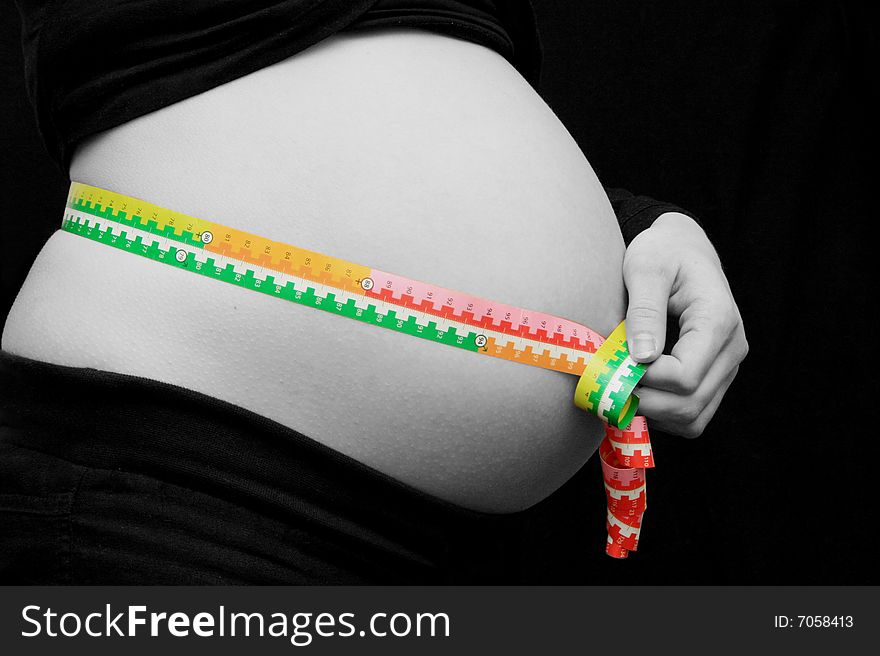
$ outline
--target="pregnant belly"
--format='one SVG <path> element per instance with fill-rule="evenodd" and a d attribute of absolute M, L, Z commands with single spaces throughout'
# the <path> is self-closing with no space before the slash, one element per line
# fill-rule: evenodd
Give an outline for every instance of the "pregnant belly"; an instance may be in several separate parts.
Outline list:
<path fill-rule="evenodd" d="M 425 32 L 387 31 L 334 37 L 290 59 L 95 136 L 80 146 L 71 164 L 71 178 L 266 237 L 490 299 L 566 317 L 607 334 L 623 316 L 622 241 L 608 201 L 585 157 L 547 106 L 503 58 L 481 46 Z M 52 363 L 93 367 L 151 378 L 190 388 L 258 412 L 423 491 L 476 510 L 509 513 L 540 501 L 567 480 L 594 453 L 602 433 L 599 421 L 572 406 L 575 377 L 452 349 L 358 323 L 174 269 L 59 231 L 45 244 L 11 310 L 3 336 L 4 350 Z"/>

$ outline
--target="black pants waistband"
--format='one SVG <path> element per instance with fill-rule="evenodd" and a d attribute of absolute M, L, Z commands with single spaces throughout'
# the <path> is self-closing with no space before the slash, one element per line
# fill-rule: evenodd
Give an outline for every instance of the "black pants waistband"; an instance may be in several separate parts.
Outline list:
<path fill-rule="evenodd" d="M 232 404 L 193 391 L 157 381 L 94 369 L 57 366 L 0 351 L 0 446 L 22 449 L 84 468 L 126 476 L 146 477 L 192 492 L 200 509 L 191 516 L 212 516 L 204 507 L 207 499 L 233 505 L 246 517 L 258 517 L 297 529 L 289 533 L 292 543 L 267 558 L 284 561 L 308 553 L 321 562 L 289 563 L 291 570 L 314 572 L 321 582 L 513 582 L 517 574 L 520 515 L 494 515 L 469 511 L 413 489 L 276 422 Z M 42 481 L 53 469 L 43 464 L 23 464 L 22 458 L 9 458 L 18 467 L 40 467 Z M 241 544 L 241 537 L 221 533 L 215 535 L 218 549 L 227 540 Z M 15 479 L 0 466 L 0 478 Z M 239 527 L 244 534 L 261 523 Z M 177 534 L 188 531 L 185 525 L 175 527 Z M 187 522 L 186 511 L 176 521 Z M 251 540 L 259 543 L 259 531 Z"/>

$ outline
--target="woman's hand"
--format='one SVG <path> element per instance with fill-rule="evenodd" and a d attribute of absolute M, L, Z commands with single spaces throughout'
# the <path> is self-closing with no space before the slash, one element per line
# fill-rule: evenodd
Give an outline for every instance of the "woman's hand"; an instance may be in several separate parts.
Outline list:
<path fill-rule="evenodd" d="M 679 213 L 665 213 L 632 241 L 625 254 L 623 270 L 629 301 L 626 322 L 627 337 L 630 353 L 638 362 L 651 363 L 637 392 L 640 399 L 639 412 L 652 420 L 651 425 L 661 430 L 690 438 L 698 437 L 712 418 L 748 351 L 742 320 L 715 250 L 702 229 L 691 218 Z M 668 311 L 679 318 L 680 334 L 669 355 L 663 355 Z"/>

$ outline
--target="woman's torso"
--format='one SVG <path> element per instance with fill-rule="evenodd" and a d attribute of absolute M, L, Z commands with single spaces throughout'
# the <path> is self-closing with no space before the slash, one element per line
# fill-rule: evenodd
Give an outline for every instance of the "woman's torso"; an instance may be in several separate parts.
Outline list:
<path fill-rule="evenodd" d="M 544 102 L 500 55 L 482 46 L 426 32 L 395 30 L 336 35 L 297 56 L 92 137 L 73 156 L 70 178 L 284 242 L 488 298 L 567 317 L 607 334 L 623 316 L 622 241 L 610 206 L 587 160 Z M 253 410 L 424 491 L 473 509 L 504 512 L 525 508 L 548 495 L 572 475 L 594 451 L 602 434 L 600 423 L 572 405 L 575 377 L 458 351 L 353 322 L 180 271 L 58 231 L 41 251 L 7 319 L 2 348 L 17 354 L 58 364 L 93 367 L 147 377 L 190 388 Z"/>

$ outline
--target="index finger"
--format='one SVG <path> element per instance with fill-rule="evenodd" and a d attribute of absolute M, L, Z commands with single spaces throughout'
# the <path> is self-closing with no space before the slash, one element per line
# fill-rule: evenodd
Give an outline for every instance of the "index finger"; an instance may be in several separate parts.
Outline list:
<path fill-rule="evenodd" d="M 707 322 L 686 329 L 680 336 L 669 355 L 663 355 L 647 368 L 642 384 L 654 388 L 682 394 L 694 394 L 713 363 L 718 357 L 731 337 Z"/>

